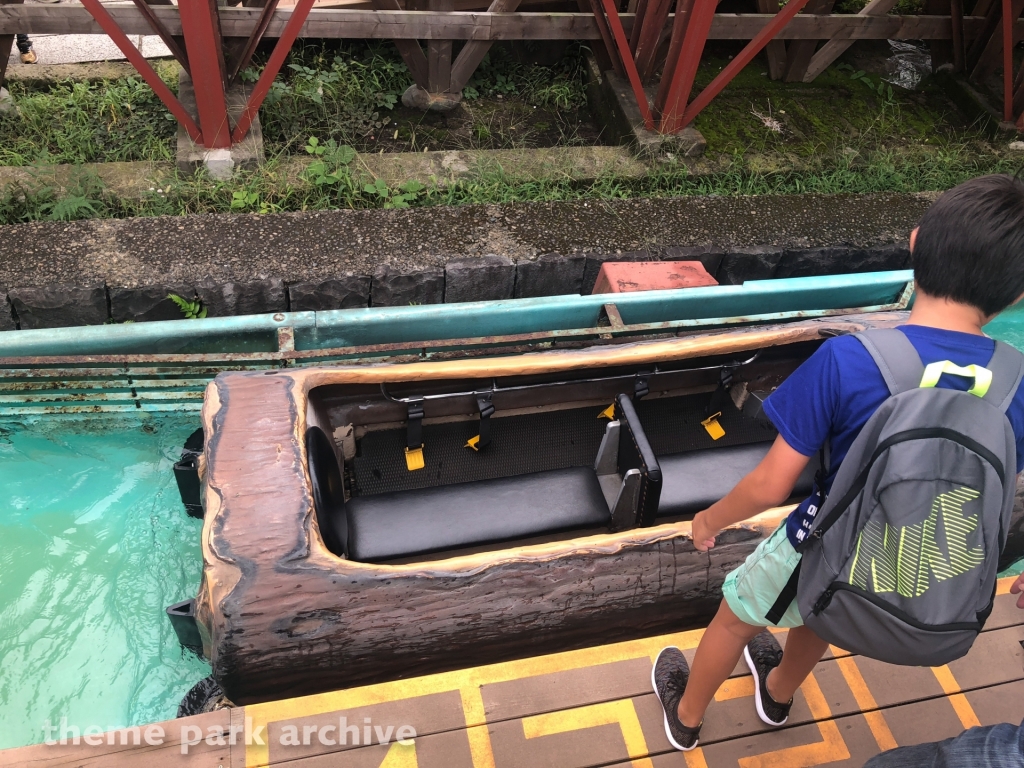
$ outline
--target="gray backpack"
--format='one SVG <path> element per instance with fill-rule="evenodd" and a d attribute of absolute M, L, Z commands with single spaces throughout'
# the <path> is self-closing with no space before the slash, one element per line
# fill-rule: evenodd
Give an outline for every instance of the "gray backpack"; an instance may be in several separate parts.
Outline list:
<path fill-rule="evenodd" d="M 1016 459 L 1015 438 L 1005 413 L 1024 375 L 1024 355 L 998 341 L 989 365 L 960 368 L 947 361 L 924 366 L 909 339 L 898 329 L 878 329 L 856 334 L 881 371 L 891 394 L 865 424 L 842 463 L 832 487 L 800 549 L 803 560 L 773 609 L 785 608 L 795 595 L 805 624 L 821 638 L 851 652 L 893 664 L 940 666 L 966 654 L 992 609 L 999 560 L 1014 503 Z M 934 387 L 943 372 L 974 378 L 970 392 Z"/>

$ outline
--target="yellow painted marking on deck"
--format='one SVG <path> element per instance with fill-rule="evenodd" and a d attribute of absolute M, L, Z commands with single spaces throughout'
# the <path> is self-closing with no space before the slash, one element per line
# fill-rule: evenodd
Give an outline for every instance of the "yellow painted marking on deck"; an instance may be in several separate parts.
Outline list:
<path fill-rule="evenodd" d="M 878 706 L 859 669 L 854 658 L 847 656 L 839 657 L 840 649 L 831 646 L 837 664 L 850 690 L 872 733 L 880 750 L 885 751 L 898 746 L 884 717 Z"/>
<path fill-rule="evenodd" d="M 406 745 L 395 742 L 391 746 L 384 760 L 378 768 L 418 768 L 418 763 L 414 742 Z"/>
<path fill-rule="evenodd" d="M 721 702 L 746 697 L 754 697 L 754 682 L 752 676 L 743 676 L 745 677 L 732 678 L 725 681 L 716 692 L 714 697 L 715 701 Z"/>
<path fill-rule="evenodd" d="M 587 729 L 604 725 L 618 725 L 623 736 L 628 756 L 631 760 L 633 768 L 653 768 L 643 732 L 632 699 L 623 699 L 523 718 L 522 722 L 525 738 L 530 739 Z"/>
<path fill-rule="evenodd" d="M 813 674 L 810 674 L 802 685 L 801 689 L 813 717 L 818 720 L 816 724 L 822 737 L 822 741 L 738 759 L 739 768 L 808 768 L 831 762 L 849 759 L 850 753 L 835 722 L 830 719 L 832 715 L 827 702 Z"/>
<path fill-rule="evenodd" d="M 683 650 L 696 648 L 705 630 L 697 629 L 673 634 L 518 660 L 462 670 L 320 694 L 246 706 L 246 715 L 252 718 L 253 728 L 267 727 L 270 723 L 394 701 L 456 691 L 462 695 L 464 709 L 467 702 L 466 692 L 475 690 L 478 696 L 480 686 L 643 658 L 653 659 L 664 646 L 673 645 Z M 246 768 L 259 768 L 269 765 L 269 746 L 253 743 L 246 747 Z M 479 709 L 466 712 L 466 727 L 487 726 L 481 701 Z M 485 768 L 485 763 L 474 768 Z"/>
<path fill-rule="evenodd" d="M 488 728 L 486 724 L 486 714 L 480 686 L 460 688 L 463 710 L 467 725 L 467 735 L 469 742 L 472 761 L 474 768 L 495 768 L 495 762 Z"/>
<path fill-rule="evenodd" d="M 246 716 L 251 717 L 254 729 L 274 722 L 446 692 L 459 691 L 467 708 L 467 692 L 475 690 L 478 696 L 480 686 L 647 657 L 653 661 L 664 646 L 674 645 L 685 651 L 696 647 L 705 630 L 698 629 L 679 633 L 536 657 L 417 678 L 246 706 Z M 480 708 L 466 709 L 466 724 L 469 730 L 476 768 L 491 768 L 493 761 L 481 699 Z M 269 749 L 267 745 L 251 744 L 246 747 L 246 768 L 260 768 L 269 765 Z M 957 686 L 955 692 L 959 697 L 953 704 L 966 728 L 978 723 L 977 717 Z M 810 705 L 813 692 L 807 694 L 811 683 L 826 714 L 821 716 L 811 710 L 817 720 L 829 717 L 827 705 L 812 677 L 804 683 L 804 692 Z M 1015 577 L 1006 577 L 997 582 L 997 594 L 1007 595 Z M 689 768 L 700 768 L 699 764 L 688 763 Z M 837 656 L 848 652 L 832 649 Z M 686 754 L 696 760 L 695 751 Z"/>
<path fill-rule="evenodd" d="M 943 690 L 947 695 L 953 708 L 965 729 L 978 726 L 981 724 L 971 705 L 961 690 L 948 665 L 931 668 Z"/>
<path fill-rule="evenodd" d="M 708 768 L 708 766 L 701 747 L 699 746 L 693 750 L 683 753 L 685 763 L 688 768 Z"/>

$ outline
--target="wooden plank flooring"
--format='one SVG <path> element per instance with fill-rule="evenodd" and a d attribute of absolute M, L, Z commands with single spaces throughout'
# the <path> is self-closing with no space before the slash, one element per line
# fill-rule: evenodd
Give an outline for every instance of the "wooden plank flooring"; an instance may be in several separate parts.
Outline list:
<path fill-rule="evenodd" d="M 236 768 L 283 766 L 290 768 L 617 768 L 770 768 L 786 766 L 858 766 L 883 749 L 949 737 L 973 725 L 1024 720 L 1024 615 L 1007 591 L 1013 579 L 1002 579 L 989 625 L 966 657 L 941 668 L 894 667 L 832 648 L 797 694 L 787 727 L 770 730 L 759 721 L 753 707 L 753 681 L 742 664 L 718 693 L 706 716 L 701 748 L 687 754 L 673 751 L 664 736 L 660 706 L 650 687 L 651 662 L 663 645 L 676 644 L 691 658 L 703 629 L 296 699 L 289 699 L 156 724 L 166 736 L 164 744 L 131 746 L 133 735 L 120 732 L 99 737 L 100 745 L 39 745 L 0 753 L 0 766 L 50 766 Z M 415 727 L 416 738 L 408 744 L 395 743 L 396 728 Z M 217 734 L 236 732 L 235 745 Z M 335 744 L 342 729 L 347 733 L 344 745 Z M 258 734 L 247 746 L 244 734 Z"/>

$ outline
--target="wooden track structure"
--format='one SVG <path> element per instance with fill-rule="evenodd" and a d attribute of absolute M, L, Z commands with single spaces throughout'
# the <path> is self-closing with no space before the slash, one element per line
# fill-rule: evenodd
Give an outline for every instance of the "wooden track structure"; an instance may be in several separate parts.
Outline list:
<path fill-rule="evenodd" d="M 650 685 L 652 661 L 663 646 L 676 645 L 691 659 L 704 630 L 687 631 L 405 680 L 218 711 L 156 725 L 165 738 L 160 746 L 133 746 L 131 731 L 93 737 L 97 744 L 38 745 L 0 752 L 0 763 L 9 768 L 57 768 L 85 766 L 108 768 L 262 768 L 267 765 L 294 768 L 499 768 L 763 768 L 787 766 L 858 768 L 870 757 L 886 749 L 952 737 L 971 727 L 1024 719 L 1024 615 L 1008 592 L 1012 578 L 999 581 L 994 611 L 968 655 L 941 668 L 895 667 L 831 648 L 799 690 L 787 726 L 773 730 L 760 723 L 754 709 L 752 679 L 742 662 L 718 692 L 707 713 L 699 749 L 687 754 L 673 751 L 665 738 L 660 707 Z M 335 741 L 342 717 L 346 724 L 414 727 L 417 736 L 410 745 L 375 743 L 331 745 L 320 741 Z M 285 746 L 293 727 L 300 745 Z M 234 745 L 217 734 L 237 733 Z M 310 744 L 300 743 L 308 731 Z M 776 635 L 785 644 L 785 630 Z"/>
<path fill-rule="evenodd" d="M 54 34 L 108 33 L 197 144 L 220 149 L 242 141 L 296 38 L 393 39 L 418 88 L 432 96 L 458 96 L 496 40 L 589 40 L 606 63 L 628 79 L 647 127 L 668 134 L 682 130 L 764 49 L 771 78 L 810 83 L 858 39 L 907 39 L 931 41 L 935 64 L 947 63 L 977 79 L 1003 68 L 1004 119 L 1024 128 L 1024 67 L 1014 73 L 1011 48 L 1024 37 L 1024 0 L 979 0 L 970 17 L 963 16 L 963 0 L 928 0 L 925 16 L 890 15 L 896 0 L 872 0 L 857 14 L 832 14 L 834 0 L 756 0 L 757 14 L 716 14 L 717 0 L 576 0 L 577 12 L 551 12 L 544 7 L 559 0 L 531 0 L 520 10 L 521 0 L 447 0 L 339 0 L 340 7 L 314 6 L 314 0 L 298 0 L 293 7 L 278 7 L 279 0 L 244 0 L 241 7 L 219 7 L 217 0 L 136 0 L 121 3 L 90 0 L 58 5 L 24 5 L 24 0 L 0 0 L 0 84 L 15 33 Z M 197 113 L 187 112 L 126 35 L 158 34 L 195 84 Z M 278 40 L 259 81 L 254 85 L 240 114 L 229 119 L 226 95 L 264 38 Z M 697 71 L 707 40 L 745 40 L 750 41 L 708 85 L 694 96 Z M 643 90 L 662 71 L 652 103 Z"/>

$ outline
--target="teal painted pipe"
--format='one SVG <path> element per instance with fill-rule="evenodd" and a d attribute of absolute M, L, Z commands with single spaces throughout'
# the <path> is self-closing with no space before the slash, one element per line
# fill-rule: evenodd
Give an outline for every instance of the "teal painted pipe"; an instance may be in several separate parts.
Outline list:
<path fill-rule="evenodd" d="M 582 296 L 576 295 L 470 303 L 269 314 L 220 318 L 8 332 L 0 333 L 0 357 L 119 354 L 182 354 L 277 351 L 277 328 L 293 326 L 297 348 L 305 350 L 445 339 L 506 335 L 596 327 L 604 303 L 615 303 L 626 325 L 719 318 L 737 321 L 751 314 L 770 322 L 772 315 L 877 306 L 894 303 L 913 276 L 910 270 L 848 275 L 753 281 L 741 285 Z"/>
<path fill-rule="evenodd" d="M 895 302 L 913 276 L 911 270 L 846 275 L 754 281 L 740 285 L 581 296 L 575 295 L 459 304 L 340 310 L 317 313 L 315 334 L 296 334 L 297 348 L 308 349 L 516 334 L 595 327 L 604 304 L 615 303 L 626 325 L 706 318 L 729 318 L 790 312 L 879 306 Z"/>
<path fill-rule="evenodd" d="M 289 326 L 299 329 L 314 329 L 316 320 L 314 311 L 187 320 L 30 330 L 0 333 L 0 357 L 130 354 L 186 354 L 240 352 L 272 352 L 277 350 L 277 328 Z"/>

